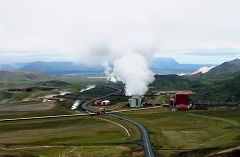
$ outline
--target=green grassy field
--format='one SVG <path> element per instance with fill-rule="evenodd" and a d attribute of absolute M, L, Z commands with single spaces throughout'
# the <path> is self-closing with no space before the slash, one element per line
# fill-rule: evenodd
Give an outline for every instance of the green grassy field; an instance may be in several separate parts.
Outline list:
<path fill-rule="evenodd" d="M 139 122 L 145 126 L 149 130 L 153 144 L 158 153 L 164 156 L 174 156 L 174 154 L 181 155 L 177 153 L 184 153 L 185 151 L 185 156 L 203 156 L 203 154 L 207 154 L 211 148 L 221 149 L 240 145 L 240 110 L 210 111 L 199 111 L 177 112 L 164 111 L 163 109 L 155 109 L 153 110 L 137 112 L 124 113 L 125 116 L 135 120 Z"/>
<path fill-rule="evenodd" d="M 85 88 L 90 85 L 100 85 L 105 83 L 106 81 L 106 79 L 100 77 L 98 78 L 94 78 L 78 77 L 63 77 L 59 80 L 67 82 L 71 84 L 72 84 L 73 87 L 79 91 L 84 88 Z"/>
<path fill-rule="evenodd" d="M 10 155 L 20 155 L 17 157 L 37 157 L 35 156 L 44 157 L 76 157 L 80 156 L 89 157 L 136 157 L 142 157 L 143 153 L 138 146 L 134 145 L 103 145 L 101 146 L 56 146 L 50 147 L 52 146 L 44 147 L 26 147 L 12 148 L 7 150 L 5 149 L 0 149 L 3 153 Z"/>
<path fill-rule="evenodd" d="M 81 153 L 87 156 L 92 156 L 98 154 L 98 156 L 121 156 L 121 153 L 129 154 L 133 151 L 130 151 L 131 147 L 127 146 L 120 146 L 115 144 L 121 143 L 130 142 L 138 139 L 140 135 L 135 127 L 123 121 L 111 118 L 108 118 L 108 120 L 116 122 L 124 126 L 128 129 L 131 136 L 129 137 L 126 131 L 122 128 L 112 123 L 98 117 L 71 117 L 73 118 L 68 118 L 37 120 L 24 121 L 12 122 L 0 122 L 0 145 L 2 148 L 2 153 L 4 152 L 25 153 L 30 154 L 33 152 L 40 156 L 47 156 L 52 157 L 52 152 L 53 153 L 56 152 L 53 156 L 57 156 L 60 152 L 65 152 L 73 147 L 76 148 L 73 152 L 77 153 Z M 49 150 L 43 147 L 39 150 L 39 146 L 49 146 L 53 147 Z M 18 150 L 19 147 L 34 147 L 32 148 L 26 148 Z M 66 148 L 62 148 L 62 146 L 66 146 Z M 87 146 L 89 147 L 82 147 Z"/>
<path fill-rule="evenodd" d="M 49 145 L 54 144 L 67 144 L 71 145 L 76 144 L 112 143 L 117 142 L 126 142 L 132 139 L 127 136 L 125 131 L 117 126 L 100 119 L 93 117 L 75 117 L 73 118 L 58 119 L 38 120 L 28 121 L 8 122 L 0 123 L 0 143 L 4 145 L 31 144 Z"/>

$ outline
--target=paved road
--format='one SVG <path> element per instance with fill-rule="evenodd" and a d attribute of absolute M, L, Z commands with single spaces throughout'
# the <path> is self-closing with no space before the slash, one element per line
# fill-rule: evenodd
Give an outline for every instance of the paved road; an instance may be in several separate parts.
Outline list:
<path fill-rule="evenodd" d="M 72 114 L 56 115 L 46 116 L 30 117 L 14 118 L 0 119 L 0 122 L 14 121 L 27 120 L 31 120 L 44 119 L 57 118 L 72 117 L 81 116 L 85 116 L 96 115 L 96 113 L 92 112 L 88 113 L 86 113 Z M 162 107 L 160 106 L 156 107 L 152 107 L 144 108 L 128 109 L 120 110 L 116 111 L 106 112 L 106 114 L 111 114 L 125 112 L 131 111 L 142 110 L 152 109 Z"/>
<path fill-rule="evenodd" d="M 141 133 L 141 137 L 142 143 L 144 149 L 145 155 L 145 157 L 155 157 L 155 156 L 151 142 L 149 136 L 149 134 L 145 127 L 138 123 L 134 121 L 127 118 L 123 117 L 119 115 L 113 114 L 110 112 L 109 112 L 105 115 L 113 117 L 123 120 L 124 120 L 134 125 L 139 129 Z M 83 104 L 82 104 L 81 108 L 85 111 L 93 113 L 96 113 L 96 110 L 90 109 L 88 107 L 89 104 L 99 99 L 103 99 L 112 95 L 117 94 L 123 91 L 121 90 L 111 86 L 106 86 L 108 87 L 116 90 L 116 91 L 99 98 L 89 101 L 88 101 Z"/>
<path fill-rule="evenodd" d="M 134 121 L 127 118 L 123 117 L 113 114 L 108 114 L 108 116 L 114 117 L 119 119 L 127 121 L 127 122 L 131 123 L 137 127 L 141 132 L 142 143 L 145 153 L 145 157 L 155 157 L 155 156 L 151 142 L 149 136 L 149 134 L 145 128 L 146 127 L 144 127 L 140 124 Z"/>

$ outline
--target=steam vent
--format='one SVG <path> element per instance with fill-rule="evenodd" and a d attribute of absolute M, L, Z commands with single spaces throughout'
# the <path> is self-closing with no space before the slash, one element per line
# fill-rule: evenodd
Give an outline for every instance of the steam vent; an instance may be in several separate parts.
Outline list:
<path fill-rule="evenodd" d="M 130 107 L 134 108 L 138 107 L 142 107 L 143 105 L 143 96 L 132 96 L 129 100 Z"/>

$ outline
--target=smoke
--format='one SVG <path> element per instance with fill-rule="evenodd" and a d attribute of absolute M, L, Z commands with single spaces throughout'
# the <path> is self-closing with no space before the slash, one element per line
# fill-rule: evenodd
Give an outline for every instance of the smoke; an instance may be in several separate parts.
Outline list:
<path fill-rule="evenodd" d="M 95 85 L 90 85 L 85 88 L 80 90 L 80 93 L 93 89 L 97 86 Z"/>
<path fill-rule="evenodd" d="M 103 64 L 104 68 L 104 72 L 107 77 L 107 81 L 108 80 L 115 83 L 117 82 L 117 79 L 113 71 L 113 65 L 109 63 L 105 63 Z"/>
<path fill-rule="evenodd" d="M 104 58 L 108 60 L 102 64 L 105 68 L 105 72 L 107 79 L 113 82 L 122 81 L 125 85 L 125 94 L 129 96 L 134 95 L 144 95 L 148 89 L 148 85 L 154 80 L 154 74 L 150 68 L 151 59 L 153 58 L 154 54 L 157 50 L 157 45 L 154 41 L 152 37 L 146 38 L 149 40 L 144 40 L 144 38 L 138 34 L 133 37 L 129 35 L 127 37 L 116 40 L 109 44 L 108 43 L 108 48 L 104 49 L 109 51 L 107 51 L 107 57 Z M 103 58 L 104 54 L 101 58 Z"/>
<path fill-rule="evenodd" d="M 134 53 L 128 53 L 124 55 L 120 58 L 114 61 L 113 66 L 114 64 L 113 70 L 113 74 L 116 76 L 117 80 L 122 81 L 125 85 L 125 87 L 126 95 L 130 96 L 133 95 L 144 95 L 145 93 L 148 89 L 148 84 L 152 82 L 154 79 L 154 75 L 151 71 L 149 67 L 149 65 L 146 59 L 141 55 L 137 53 L 133 52 Z"/>
<path fill-rule="evenodd" d="M 120 57 L 112 59 L 111 62 L 105 63 L 103 64 L 105 69 L 105 76 L 106 74 L 108 80 L 112 82 L 115 82 L 120 81 L 124 83 L 125 87 L 126 95 L 130 96 L 133 95 L 144 95 L 148 89 L 148 85 L 154 80 L 154 73 L 151 71 L 148 58 L 150 58 L 150 56 L 144 57 L 144 55 L 140 53 L 136 52 L 126 52 L 128 53 L 123 53 Z"/>
<path fill-rule="evenodd" d="M 108 80 L 114 82 L 120 81 L 124 83 L 125 87 L 126 95 L 130 96 L 133 95 L 143 95 L 148 90 L 148 86 L 154 79 L 154 75 L 150 68 L 150 64 L 154 55 L 159 49 L 159 43 L 155 36 L 155 35 L 143 31 L 142 33 L 132 31 L 132 32 L 125 35 L 120 35 L 113 38 L 107 38 L 104 40 L 87 45 L 88 49 L 84 52 L 79 53 L 79 62 L 83 62 L 91 65 L 96 64 L 102 65 L 105 70 L 105 74 Z"/>

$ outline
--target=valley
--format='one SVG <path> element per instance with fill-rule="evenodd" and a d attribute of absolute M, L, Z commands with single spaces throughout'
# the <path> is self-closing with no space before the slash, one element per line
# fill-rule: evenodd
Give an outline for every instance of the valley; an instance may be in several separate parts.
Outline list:
<path fill-rule="evenodd" d="M 94 116 L 82 115 L 86 113 L 82 111 L 80 106 L 74 110 L 71 109 L 77 98 L 83 101 L 91 100 L 115 91 L 104 86 L 106 85 L 115 86 L 121 89 L 124 87 L 122 83 L 112 83 L 105 80 L 105 78 L 85 77 L 49 77 L 49 80 L 33 79 L 26 84 L 24 80 L 2 81 L 1 91 L 0 120 L 33 117 L 47 117 L 43 119 L 4 121 L 0 122 L 1 131 L 0 132 L 0 154 L 11 154 L 15 156 L 29 157 L 34 156 L 76 156 L 80 154 L 86 156 L 132 156 L 139 157 L 144 155 L 144 151 L 140 143 L 140 133 L 137 127 L 123 120 L 105 115 Z M 156 75 L 155 80 L 150 86 L 149 94 L 154 91 L 181 90 L 191 90 L 197 94 L 191 97 L 191 102 L 195 104 L 207 104 L 206 110 L 193 110 L 182 112 L 180 111 L 174 112 L 163 106 L 167 101 L 168 97 L 164 96 L 153 96 L 155 104 L 149 106 L 145 106 L 147 110 L 129 110 L 128 103 L 128 97 L 121 93 L 107 97 L 111 101 L 111 105 L 100 107 L 90 104 L 90 109 L 96 111 L 103 107 L 110 113 L 116 111 L 122 116 L 135 121 L 141 124 L 148 130 L 154 150 L 156 156 L 170 157 L 181 156 L 203 156 L 216 153 L 222 150 L 235 147 L 239 145 L 239 136 L 240 128 L 238 99 L 231 101 L 227 101 L 228 96 L 236 94 L 234 90 L 229 91 L 225 88 L 222 92 L 227 92 L 223 97 L 221 92 L 214 91 L 215 95 L 211 94 L 216 87 L 220 89 L 224 87 L 229 86 L 233 83 L 237 86 L 238 82 L 232 81 L 238 79 L 238 73 L 230 73 L 224 76 L 218 74 L 216 77 L 202 78 L 198 78 L 194 76 L 160 75 Z M 73 115 L 78 113 L 79 116 L 69 117 L 47 118 L 48 116 L 65 115 Z M 8 89 L 25 89 L 30 87 L 32 91 L 13 91 Z M 211 95 L 213 99 L 203 98 L 204 95 Z M 236 104 L 235 107 L 227 107 L 228 104 Z M 221 85 L 220 82 L 229 83 L 230 85 Z M 88 90 L 83 90 L 90 86 L 96 85 Z M 62 91 L 68 91 L 61 96 Z M 54 97 L 45 97 L 50 95 Z M 226 107 L 220 107 L 225 104 Z"/>

